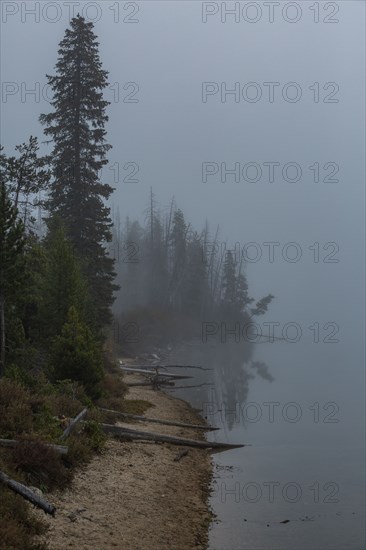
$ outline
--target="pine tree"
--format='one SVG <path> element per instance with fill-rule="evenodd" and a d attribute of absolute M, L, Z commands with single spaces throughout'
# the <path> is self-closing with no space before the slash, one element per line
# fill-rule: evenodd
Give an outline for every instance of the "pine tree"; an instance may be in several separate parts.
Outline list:
<path fill-rule="evenodd" d="M 236 301 L 239 312 L 244 312 L 248 305 L 252 303 L 254 299 L 248 296 L 248 285 L 247 280 L 244 274 L 239 273 L 237 277 L 236 286 Z"/>
<path fill-rule="evenodd" d="M 173 225 L 171 235 L 172 261 L 172 271 L 170 284 L 171 294 L 171 302 L 179 311 L 182 306 L 182 284 L 186 267 L 186 247 L 187 227 L 184 218 L 184 213 L 179 209 L 174 213 L 173 220 Z"/>
<path fill-rule="evenodd" d="M 201 240 L 197 232 L 194 232 L 187 247 L 187 266 L 184 283 L 184 294 L 183 301 L 185 310 L 188 314 L 201 315 L 204 313 L 204 309 L 207 304 L 208 292 L 207 271 L 203 256 Z"/>
<path fill-rule="evenodd" d="M 225 307 L 230 308 L 234 308 L 236 304 L 236 271 L 235 260 L 231 250 L 226 252 L 224 266 L 223 270 L 222 289 L 222 296 L 223 302 Z"/>
<path fill-rule="evenodd" d="M 153 241 L 148 244 L 148 252 L 146 255 L 147 264 L 148 269 L 145 278 L 145 283 L 148 294 L 147 298 L 149 305 L 156 306 L 164 304 L 166 300 L 168 283 L 168 274 L 166 258 L 166 251 L 163 226 L 160 219 L 159 215 L 155 214 L 152 221 L 153 233 L 154 237 Z"/>
<path fill-rule="evenodd" d="M 63 326 L 61 335 L 56 338 L 51 351 L 50 362 L 53 374 L 54 380 L 71 380 L 79 382 L 84 385 L 89 394 L 93 397 L 97 397 L 99 393 L 98 383 L 102 380 L 103 376 L 102 358 L 99 344 L 95 340 L 89 327 L 80 321 L 79 317 L 75 308 L 71 307 L 68 313 L 67 321 Z"/>
<path fill-rule="evenodd" d="M 24 281 L 24 266 L 25 262 L 24 255 L 25 238 L 24 225 L 18 218 L 18 212 L 8 195 L 5 180 L 4 174 L 1 170 L 0 193 L 0 377 L 4 374 L 6 351 L 6 321 L 16 298 L 17 294 L 21 288 Z"/>
<path fill-rule="evenodd" d="M 71 28 L 66 30 L 65 36 L 60 44 L 59 55 L 56 67 L 56 75 L 47 77 L 54 95 L 51 104 L 54 110 L 50 113 L 41 115 L 40 120 L 45 126 L 45 134 L 51 137 L 53 143 L 52 162 L 54 179 L 47 206 L 52 217 L 55 213 L 62 218 L 78 254 L 84 258 L 84 269 L 97 312 L 98 325 L 102 326 L 111 321 L 110 308 L 114 300 L 113 293 L 117 288 L 113 283 L 115 274 L 113 268 L 114 260 L 107 255 L 106 243 L 111 242 L 111 228 L 110 209 L 104 204 L 113 191 L 111 186 L 100 182 L 100 171 L 107 163 L 106 154 L 111 147 L 105 140 L 105 123 L 109 120 L 105 111 L 110 102 L 103 100 L 103 91 L 107 85 L 107 72 L 103 70 L 99 55 L 97 38 L 93 31 L 93 24 L 87 22 L 79 15 L 71 20 Z"/>
<path fill-rule="evenodd" d="M 6 157 L 3 155 L 1 159 L 3 169 L 6 173 L 8 192 L 19 214 L 23 219 L 25 225 L 31 228 L 35 220 L 32 216 L 32 212 L 30 206 L 37 207 L 41 206 L 39 198 L 42 191 L 46 190 L 50 180 L 50 172 L 47 166 L 49 161 L 48 157 L 38 155 L 39 147 L 37 137 L 30 136 L 29 141 L 20 145 L 15 148 L 19 156 Z M 33 204 L 30 203 L 33 196 Z M 34 197 L 38 195 L 38 199 Z"/>
<path fill-rule="evenodd" d="M 67 320 L 69 309 L 73 306 L 77 312 L 80 319 L 84 321 L 88 316 L 88 322 L 92 321 L 87 313 L 88 309 L 88 297 L 86 284 L 82 276 L 80 266 L 71 244 L 68 240 L 61 221 L 54 217 L 46 242 L 46 262 L 44 280 L 42 285 L 43 297 L 41 321 L 43 325 L 43 336 L 52 337 L 59 335 L 64 324 Z"/>

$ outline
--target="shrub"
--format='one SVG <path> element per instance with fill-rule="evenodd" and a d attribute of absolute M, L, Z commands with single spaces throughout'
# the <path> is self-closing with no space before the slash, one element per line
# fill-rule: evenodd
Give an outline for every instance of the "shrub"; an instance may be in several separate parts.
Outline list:
<path fill-rule="evenodd" d="M 94 420 L 88 420 L 84 426 L 84 432 L 88 439 L 88 445 L 92 450 L 96 452 L 100 452 L 103 448 L 107 439 L 106 435 L 103 432 L 98 422 Z"/>
<path fill-rule="evenodd" d="M 4 438 L 11 437 L 28 432 L 32 429 L 32 412 L 30 404 L 30 395 L 28 391 L 17 382 L 4 378 L 0 380 L 0 435 Z"/>
<path fill-rule="evenodd" d="M 91 459 L 93 455 L 93 451 L 89 443 L 88 436 L 84 433 L 80 433 L 77 437 L 73 436 L 68 440 L 68 444 L 69 450 L 67 455 L 65 455 L 64 460 L 65 464 L 70 468 L 72 468 L 88 463 Z"/>
<path fill-rule="evenodd" d="M 55 450 L 34 439 L 28 439 L 20 442 L 13 450 L 13 466 L 17 471 L 21 471 L 26 477 L 28 483 L 39 486 L 42 490 L 46 489 L 49 490 L 57 486 L 64 486 L 70 479 L 70 472 L 67 470 L 62 462 L 60 455 L 55 452 Z"/>
<path fill-rule="evenodd" d="M 29 506 L 20 496 L 16 495 L 0 485 L 0 550 L 45 550 L 48 548 L 43 544 L 32 542 L 31 537 L 45 533 L 47 529 L 46 525 L 31 514 Z"/>

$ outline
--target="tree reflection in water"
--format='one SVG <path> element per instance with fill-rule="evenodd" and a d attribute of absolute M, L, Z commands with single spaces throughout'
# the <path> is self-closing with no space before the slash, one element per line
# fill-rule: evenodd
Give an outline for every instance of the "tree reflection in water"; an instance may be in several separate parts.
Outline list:
<path fill-rule="evenodd" d="M 247 342 L 241 343 L 230 342 L 205 344 L 199 341 L 194 341 L 183 345 L 175 349 L 169 361 L 170 363 L 194 365 L 212 369 L 206 371 L 186 369 L 187 374 L 194 375 L 194 380 L 189 388 L 181 389 L 175 388 L 171 392 L 186 399 L 205 416 L 211 424 L 231 431 L 237 421 L 246 423 L 241 413 L 247 402 L 250 382 L 258 376 L 271 383 L 274 379 L 265 363 L 252 360 L 254 345 Z"/>

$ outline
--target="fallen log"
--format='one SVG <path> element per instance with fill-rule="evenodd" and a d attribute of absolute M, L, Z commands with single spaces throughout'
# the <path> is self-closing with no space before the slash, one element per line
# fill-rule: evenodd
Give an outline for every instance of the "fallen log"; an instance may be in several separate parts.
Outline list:
<path fill-rule="evenodd" d="M 183 389 L 196 388 L 206 386 L 212 386 L 215 384 L 212 382 L 204 382 L 204 383 L 193 385 L 177 386 L 173 386 L 175 387 L 171 389 L 178 390 Z M 200 412 L 202 411 L 201 409 Z"/>
<path fill-rule="evenodd" d="M 30 489 L 24 485 L 10 478 L 4 473 L 0 471 L 0 481 L 4 483 L 7 487 L 27 500 L 39 508 L 41 508 L 44 512 L 53 516 L 55 515 L 56 509 L 54 506 L 39 496 Z"/>
<path fill-rule="evenodd" d="M 162 369 L 171 368 L 186 368 L 197 369 L 205 371 L 210 371 L 214 369 L 212 368 L 207 368 L 199 366 L 185 365 L 180 365 L 173 364 L 169 365 L 134 365 L 130 368 L 135 368 L 144 369 L 149 368 L 154 369 L 158 368 Z"/>
<path fill-rule="evenodd" d="M 180 375 L 175 373 L 171 373 L 154 370 L 150 370 L 130 367 L 122 367 L 124 366 L 120 367 L 122 371 L 129 372 L 139 374 L 143 374 L 147 375 L 167 378 L 182 379 L 188 379 L 192 378 L 192 376 L 186 375 Z"/>
<path fill-rule="evenodd" d="M 127 419 L 131 419 L 134 420 L 160 424 L 164 425 L 168 425 L 187 428 L 198 429 L 196 430 L 213 431 L 220 429 L 218 428 L 202 425 L 197 425 L 166 420 L 164 420 L 148 417 L 135 415 L 131 414 L 103 408 L 100 408 L 100 410 L 108 413 L 112 413 Z"/>
<path fill-rule="evenodd" d="M 0 439 L 0 447 L 6 447 L 13 448 L 17 445 L 25 441 L 27 443 L 32 443 L 32 441 L 30 440 L 18 440 Z M 68 452 L 68 447 L 66 446 L 42 443 L 45 446 L 52 449 L 59 454 L 66 455 Z"/>
<path fill-rule="evenodd" d="M 134 383 L 127 383 L 125 384 L 129 387 L 147 386 L 151 386 L 152 384 L 152 382 L 138 382 Z M 173 386 L 175 385 L 174 382 L 167 380 L 162 380 L 158 382 L 158 385 L 163 386 Z"/>
<path fill-rule="evenodd" d="M 75 429 L 78 422 L 79 422 L 86 416 L 87 412 L 87 408 L 85 408 L 73 419 L 69 425 L 64 431 L 62 435 L 61 435 L 59 439 L 62 440 L 66 439 L 74 430 Z"/>
<path fill-rule="evenodd" d="M 228 450 L 243 447 L 247 445 L 239 444 L 233 444 L 213 442 L 194 440 L 172 436 L 141 431 L 131 429 L 107 424 L 101 424 L 100 426 L 105 433 L 126 439 L 142 440 L 158 442 L 164 442 L 172 444 L 205 449 L 213 449 Z"/>

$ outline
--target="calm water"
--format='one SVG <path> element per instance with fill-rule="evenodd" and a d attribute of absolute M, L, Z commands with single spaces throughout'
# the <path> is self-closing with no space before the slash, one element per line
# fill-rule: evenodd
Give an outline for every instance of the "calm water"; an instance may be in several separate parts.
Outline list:
<path fill-rule="evenodd" d="M 213 371 L 191 371 L 197 384 L 212 384 L 170 392 L 187 399 L 205 415 L 211 424 L 221 428 L 207 437 L 222 441 L 251 444 L 244 448 L 214 455 L 215 468 L 211 504 L 218 517 L 210 532 L 210 550 L 340 550 L 365 548 L 364 439 L 364 388 L 362 351 L 360 347 L 360 364 L 350 362 L 348 350 L 352 342 L 352 330 L 343 344 L 311 344 L 307 341 L 292 344 L 281 342 L 253 345 L 251 350 L 230 342 L 217 346 L 194 343 L 174 358 L 193 364 L 212 367 Z"/>

